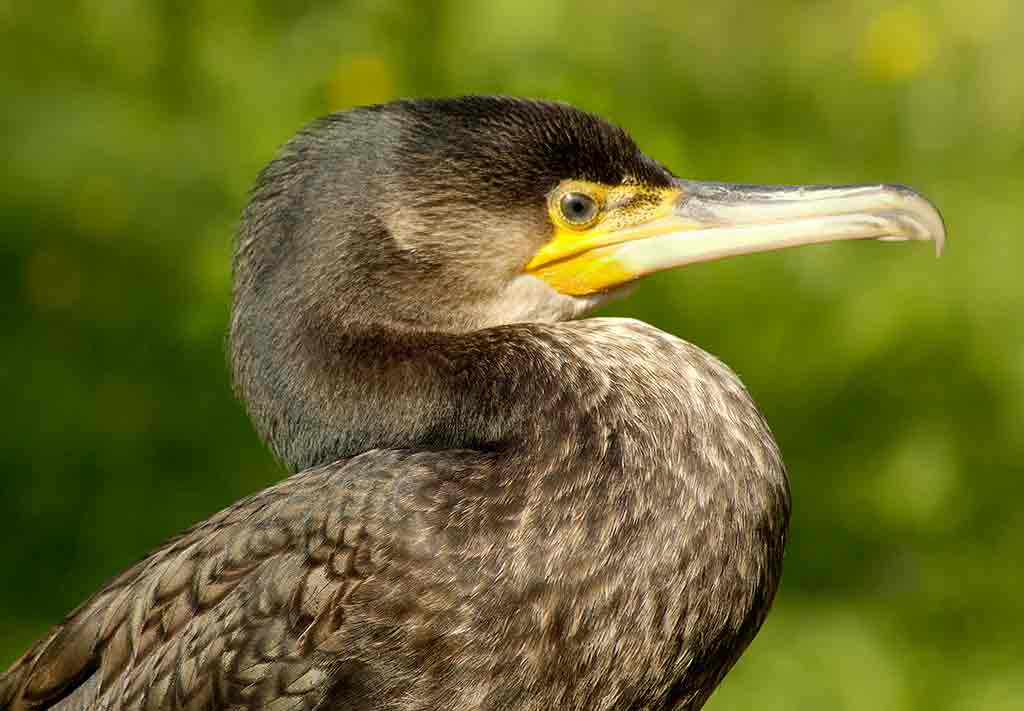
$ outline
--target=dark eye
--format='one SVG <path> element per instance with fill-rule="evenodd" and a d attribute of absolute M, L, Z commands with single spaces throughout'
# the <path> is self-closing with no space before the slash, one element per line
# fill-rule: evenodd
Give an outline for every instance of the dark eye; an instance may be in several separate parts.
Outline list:
<path fill-rule="evenodd" d="M 598 207 L 594 199 L 584 193 L 570 192 L 562 196 L 559 204 L 562 215 L 567 222 L 573 225 L 586 225 L 593 221 L 597 215 Z"/>

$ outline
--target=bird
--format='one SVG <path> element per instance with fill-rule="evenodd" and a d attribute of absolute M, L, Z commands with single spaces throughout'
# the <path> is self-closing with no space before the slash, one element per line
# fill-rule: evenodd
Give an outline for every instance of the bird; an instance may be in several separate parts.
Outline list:
<path fill-rule="evenodd" d="M 787 469 L 768 425 L 742 382 L 724 363 L 696 346 L 636 319 L 583 316 L 651 273 L 735 255 L 841 240 L 931 240 L 940 252 L 946 232 L 938 209 L 918 192 L 897 184 L 791 186 L 730 184 L 683 179 L 643 152 L 625 130 L 591 113 L 558 102 L 508 97 L 470 96 L 403 100 L 334 113 L 311 123 L 286 143 L 257 179 L 236 230 L 228 351 L 236 387 L 258 433 L 289 473 L 285 479 L 224 509 L 156 549 L 77 608 L 0 676 L 0 707 L 6 711 L 163 710 L 336 711 L 694 711 L 701 708 L 761 628 L 780 582 L 791 507 Z"/>

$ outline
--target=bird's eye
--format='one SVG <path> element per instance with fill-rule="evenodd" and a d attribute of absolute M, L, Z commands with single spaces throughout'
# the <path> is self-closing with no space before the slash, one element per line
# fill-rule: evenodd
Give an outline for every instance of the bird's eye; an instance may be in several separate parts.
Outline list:
<path fill-rule="evenodd" d="M 568 192 L 561 197 L 559 204 L 562 215 L 567 222 L 574 226 L 584 226 L 589 224 L 596 218 L 598 211 L 598 206 L 595 200 L 587 194 L 576 192 Z"/>

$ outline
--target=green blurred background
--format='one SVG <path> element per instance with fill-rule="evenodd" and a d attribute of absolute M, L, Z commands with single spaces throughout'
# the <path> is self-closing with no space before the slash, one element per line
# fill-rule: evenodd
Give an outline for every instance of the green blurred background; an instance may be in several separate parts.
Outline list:
<path fill-rule="evenodd" d="M 951 234 L 947 256 L 936 262 L 927 245 L 840 244 L 701 265 L 651 279 L 608 312 L 638 316 L 718 354 L 743 377 L 772 424 L 791 470 L 795 508 L 785 576 L 775 609 L 755 643 L 709 704 L 708 709 L 1018 709 L 1024 707 L 1024 336 L 1021 267 L 1024 262 L 1024 5 L 1009 0 L 694 2 L 402 2 L 103 0 L 74 2 L 0 0 L 0 182 L 0 279 L 2 419 L 0 423 L 0 665 L 5 665 L 100 584 L 162 540 L 281 475 L 232 396 L 223 353 L 232 229 L 257 171 L 299 126 L 324 112 L 401 96 L 500 93 L 556 98 L 596 111 L 627 127 L 646 150 L 686 177 L 771 182 L 900 181 L 921 189 L 943 208 Z"/>

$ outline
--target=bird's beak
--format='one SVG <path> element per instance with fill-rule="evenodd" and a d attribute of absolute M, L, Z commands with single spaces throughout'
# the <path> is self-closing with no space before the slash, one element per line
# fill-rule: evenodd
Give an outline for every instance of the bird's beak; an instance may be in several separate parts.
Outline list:
<path fill-rule="evenodd" d="M 563 294 L 583 295 L 606 291 L 648 274 L 689 264 L 732 256 L 833 241 L 872 239 L 892 241 L 931 240 L 938 256 L 944 247 L 945 230 L 941 215 L 932 203 L 910 188 L 898 185 L 799 186 L 744 185 L 679 180 L 663 208 L 651 219 L 618 229 L 579 234 L 576 238 L 558 237 L 543 249 L 527 267 L 528 272 L 543 279 Z"/>

